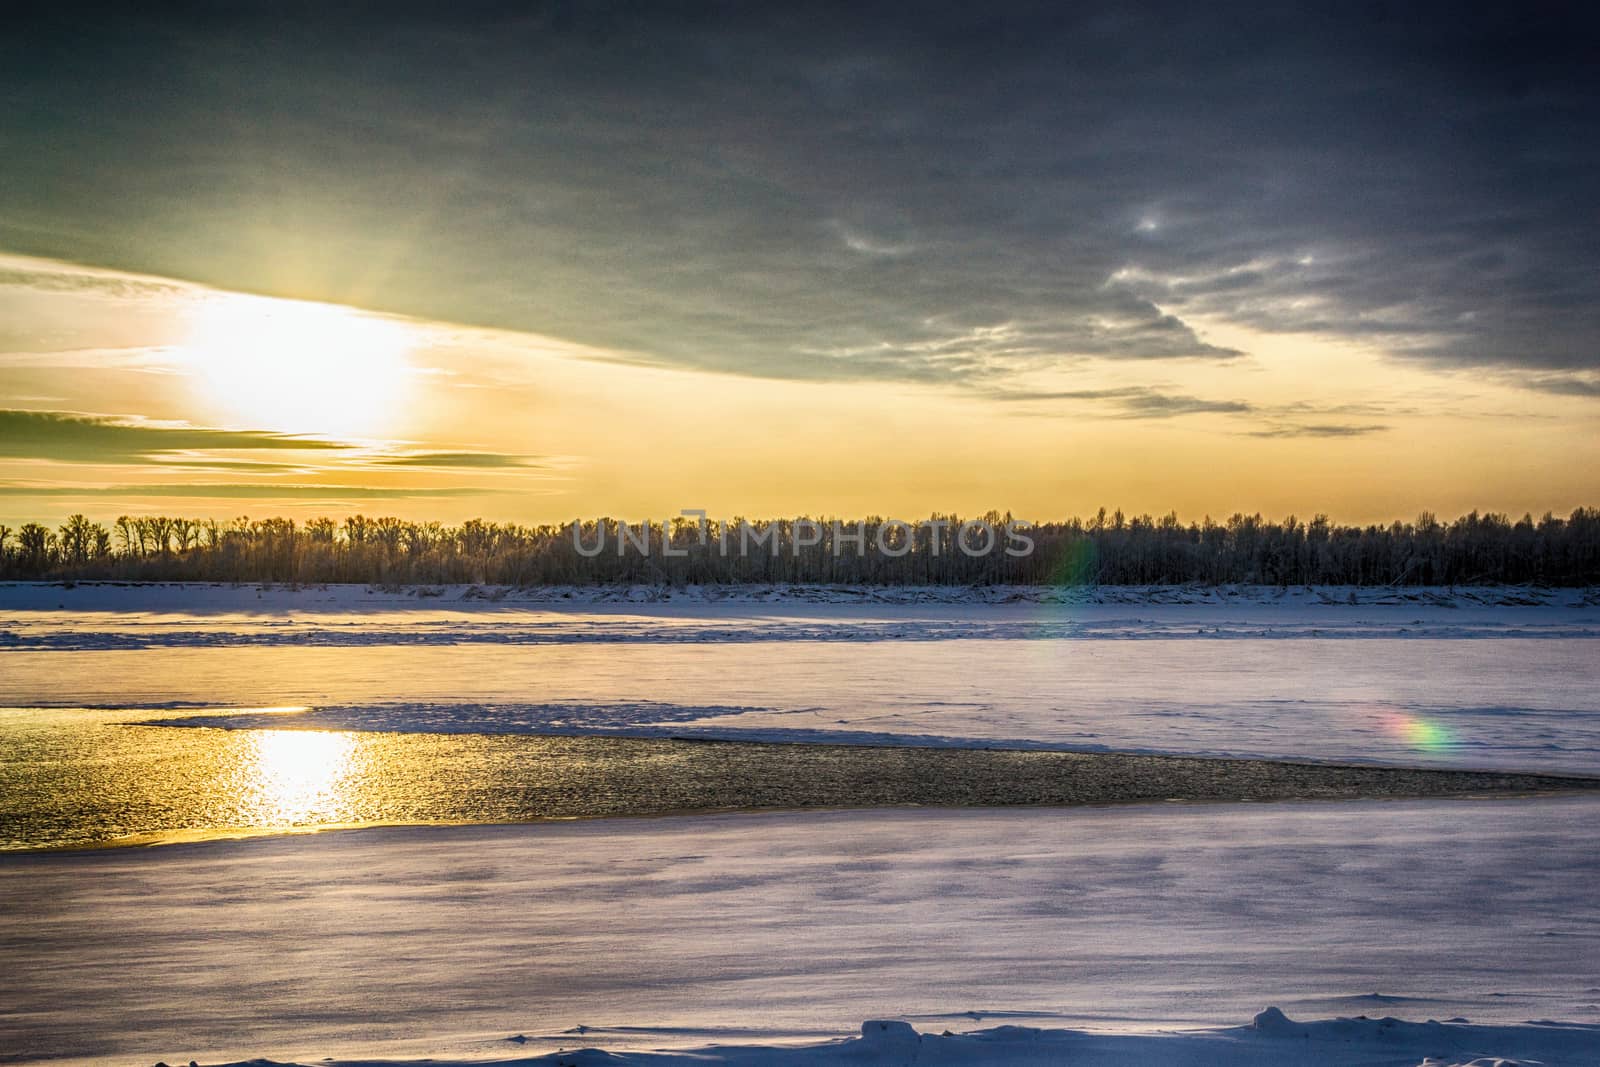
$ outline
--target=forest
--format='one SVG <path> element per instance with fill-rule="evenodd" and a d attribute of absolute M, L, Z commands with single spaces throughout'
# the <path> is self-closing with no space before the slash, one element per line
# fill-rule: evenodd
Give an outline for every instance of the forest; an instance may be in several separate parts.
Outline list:
<path fill-rule="evenodd" d="M 32 580 L 204 581 L 213 582 L 542 585 L 783 583 L 895 585 L 1062 585 L 1227 584 L 1376 586 L 1522 584 L 1581 586 L 1600 584 L 1600 508 L 1579 508 L 1566 517 L 1473 513 L 1445 522 L 1428 513 L 1386 525 L 1341 525 L 1320 514 L 1308 521 L 1237 514 L 1224 521 L 1181 522 L 1173 512 L 1158 518 L 1101 510 L 1091 518 L 1027 524 L 995 512 L 972 520 L 940 514 L 916 524 L 870 519 L 681 520 L 627 525 L 608 519 L 558 525 L 521 525 L 472 519 L 457 525 L 355 515 L 346 518 L 197 520 L 154 515 L 120 517 L 108 526 L 75 514 L 55 529 L 36 523 L 0 528 L 0 578 Z M 964 522 L 972 533 L 955 547 Z"/>

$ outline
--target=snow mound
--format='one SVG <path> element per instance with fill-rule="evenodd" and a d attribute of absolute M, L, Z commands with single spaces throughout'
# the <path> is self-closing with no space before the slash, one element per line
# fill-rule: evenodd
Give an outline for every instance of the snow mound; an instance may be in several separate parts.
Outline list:
<path fill-rule="evenodd" d="M 1251 1028 L 1266 1033 L 1280 1033 L 1293 1028 L 1295 1024 L 1278 1008 L 1274 1006 L 1269 1006 L 1253 1018 Z"/>
<path fill-rule="evenodd" d="M 1562 1023 L 1530 1023 L 1517 1026 L 1483 1026 L 1365 1017 L 1296 1021 L 1276 1007 L 1267 1007 L 1245 1027 L 1149 1033 L 1115 1033 L 1009 1025 L 968 1033 L 922 1034 L 904 1020 L 880 1019 L 864 1022 L 859 1037 L 801 1046 L 714 1045 L 696 1049 L 610 1053 L 598 1048 L 557 1051 L 514 1062 L 519 1067 L 585 1067 L 596 1064 L 639 1065 L 699 1065 L 809 1067 L 836 1064 L 961 1064 L 976 1067 L 1004 1064 L 1069 1064 L 1079 1067 L 1370 1067 L 1551 1067 L 1600 1063 L 1600 1026 Z M 231 1067 L 265 1067 L 265 1060 Z M 444 1061 L 425 1061 L 443 1067 Z"/>
<path fill-rule="evenodd" d="M 870 1020 L 862 1024 L 861 1041 L 874 1050 L 915 1049 L 920 1043 L 921 1037 L 909 1023 L 898 1020 Z"/>

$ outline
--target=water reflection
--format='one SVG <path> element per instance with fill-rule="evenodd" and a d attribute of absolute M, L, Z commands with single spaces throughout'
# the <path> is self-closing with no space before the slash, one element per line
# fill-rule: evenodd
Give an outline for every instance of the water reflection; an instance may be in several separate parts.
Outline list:
<path fill-rule="evenodd" d="M 367 761 L 354 733 L 302 730 L 251 731 L 244 736 L 247 747 L 238 790 L 245 822 L 254 826 L 295 825 L 348 821 L 354 806 L 354 796 Z"/>
<path fill-rule="evenodd" d="M 1219 800 L 1363 796 L 1411 796 L 1577 787 L 1575 780 L 1492 774 L 1048 752 L 712 743 L 645 738 L 373 733 L 303 729 L 172 728 L 146 724 L 171 711 L 0 707 L 0 850 L 179 840 L 361 825 L 482 822 L 740 809 L 930 805 L 1085 804 L 1176 799 Z"/>

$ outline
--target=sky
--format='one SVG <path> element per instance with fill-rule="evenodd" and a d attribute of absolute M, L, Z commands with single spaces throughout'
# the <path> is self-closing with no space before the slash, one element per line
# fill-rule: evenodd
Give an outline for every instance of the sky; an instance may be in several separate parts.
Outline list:
<path fill-rule="evenodd" d="M 1600 91 L 1594 19 L 1576 5 L 999 4 L 158 5 L 141 12 L 70 4 L 10 17 L 0 61 L 0 523 L 155 512 L 204 516 L 381 513 L 433 519 L 663 518 L 692 507 L 729 517 L 1003 511 L 1042 520 L 1108 508 L 1222 518 L 1237 511 L 1366 522 L 1475 509 L 1538 513 L 1600 503 Z"/>

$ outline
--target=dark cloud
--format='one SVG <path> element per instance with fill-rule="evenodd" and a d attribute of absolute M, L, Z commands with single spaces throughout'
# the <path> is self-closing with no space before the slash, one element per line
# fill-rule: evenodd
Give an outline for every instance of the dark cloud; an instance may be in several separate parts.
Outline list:
<path fill-rule="evenodd" d="M 122 418 L 66 412 L 0 409 L 0 456 L 77 462 L 120 463 L 182 459 L 181 452 L 207 450 L 296 450 L 325 451 L 346 448 L 343 444 L 321 439 L 257 431 L 213 429 L 148 423 Z"/>
<path fill-rule="evenodd" d="M 1564 370 L 1600 367 L 1600 220 L 1591 203 L 1600 150 L 1594 28 L 1582 7 L 1446 4 L 1009 4 L 991 5 L 378 5 L 178 7 L 159 15 L 73 9 L 15 17 L 0 47 L 0 102 L 7 116 L 0 246 L 224 286 L 551 334 L 655 361 L 772 377 L 976 382 L 1074 359 L 1223 359 L 1236 353 L 1207 344 L 1188 324 L 1203 313 L 1258 327 L 1368 338 L 1402 355 L 1444 363 Z"/>
<path fill-rule="evenodd" d="M 0 483 L 0 496 L 70 498 L 116 497 L 131 499 L 152 497 L 218 499 L 312 499 L 331 503 L 376 499 L 393 499 L 493 495 L 497 490 L 473 488 L 425 488 L 298 484 L 240 483 L 131 484 L 98 486 L 53 485 L 43 486 L 24 483 Z"/>

